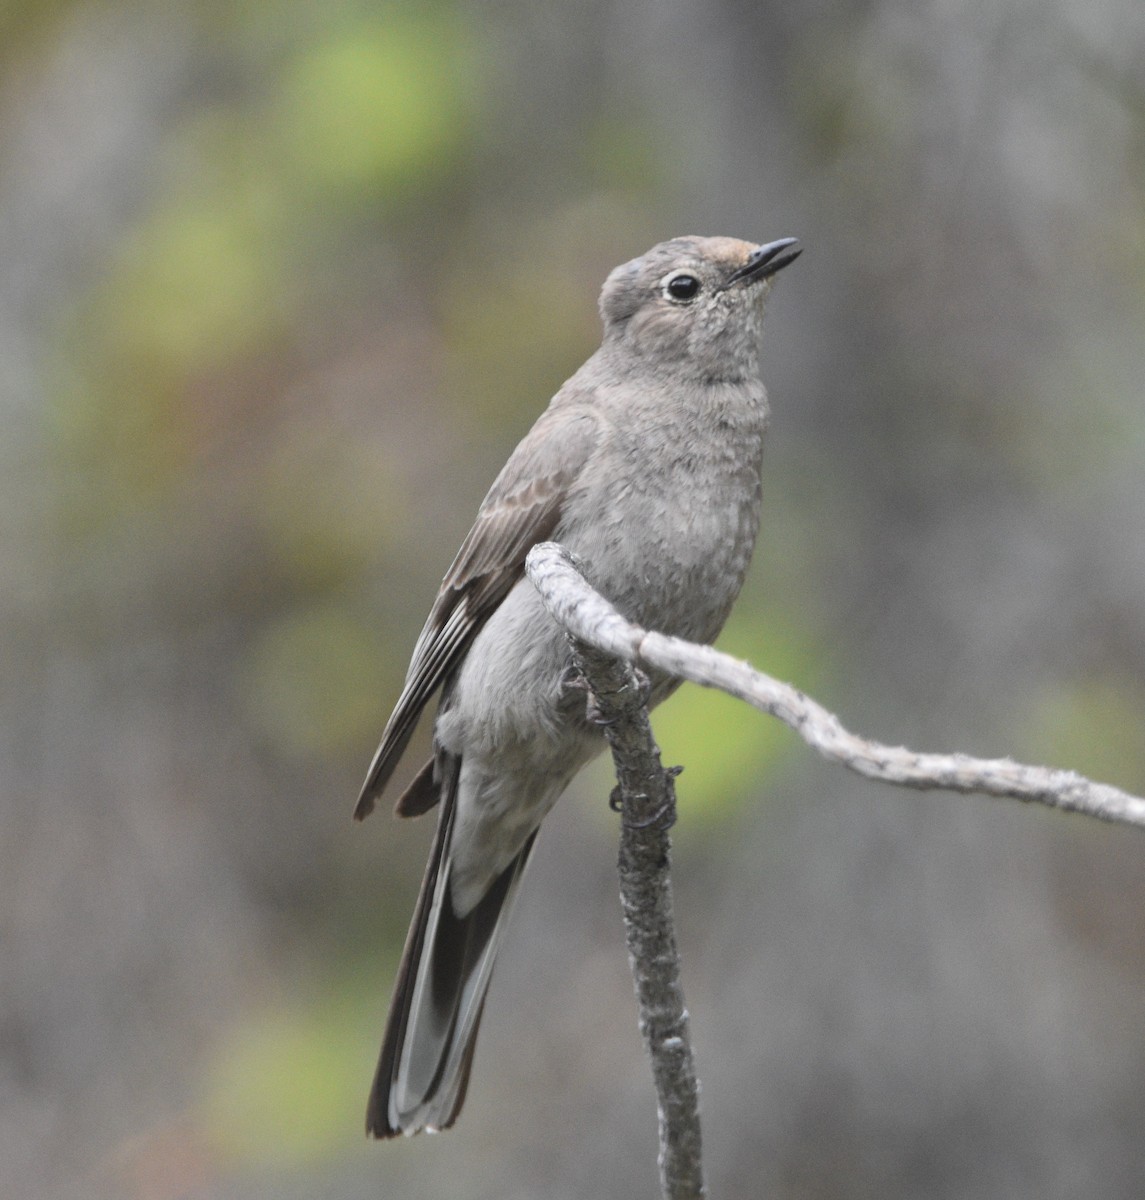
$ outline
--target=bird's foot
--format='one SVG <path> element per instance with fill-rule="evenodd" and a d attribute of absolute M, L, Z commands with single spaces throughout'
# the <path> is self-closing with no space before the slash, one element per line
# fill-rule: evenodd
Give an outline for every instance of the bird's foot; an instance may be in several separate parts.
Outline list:
<path fill-rule="evenodd" d="M 608 727 L 615 723 L 611 718 L 606 718 L 601 712 L 597 701 L 584 674 L 580 671 L 574 662 L 570 662 L 563 671 L 558 682 L 559 691 L 562 698 L 575 699 L 578 693 L 584 698 L 585 708 L 585 719 L 591 725 L 599 729 Z"/>
<path fill-rule="evenodd" d="M 670 795 L 649 814 L 639 819 L 630 818 L 625 807 L 622 789 L 618 784 L 611 792 L 608 803 L 611 810 L 620 814 L 624 826 L 635 831 L 654 827 L 666 831 L 676 823 L 676 808 L 674 796 Z M 683 768 L 677 767 L 668 769 L 670 776 L 674 778 Z M 647 796 L 640 794 L 632 798 L 636 801 L 647 801 Z"/>
<path fill-rule="evenodd" d="M 599 704 L 581 675 L 581 685 L 587 693 L 586 710 L 586 720 L 598 728 L 607 728 L 616 724 L 620 717 L 606 717 L 601 713 Z M 638 669 L 633 668 L 631 684 L 626 684 L 618 696 L 631 688 L 635 690 L 639 707 L 646 707 L 651 693 L 652 684 L 648 675 Z"/>
<path fill-rule="evenodd" d="M 647 706 L 652 688 L 652 683 L 648 674 L 636 667 L 632 667 L 632 678 L 641 707 Z"/>
<path fill-rule="evenodd" d="M 586 694 L 589 690 L 587 680 L 574 661 L 569 661 L 560 675 L 558 682 L 558 688 L 562 697 L 572 693 L 581 692 Z"/>
<path fill-rule="evenodd" d="M 602 711 L 594 694 L 590 690 L 587 695 L 585 713 L 586 721 L 597 729 L 602 730 L 612 727 L 617 724 L 618 717 L 606 716 Z"/>

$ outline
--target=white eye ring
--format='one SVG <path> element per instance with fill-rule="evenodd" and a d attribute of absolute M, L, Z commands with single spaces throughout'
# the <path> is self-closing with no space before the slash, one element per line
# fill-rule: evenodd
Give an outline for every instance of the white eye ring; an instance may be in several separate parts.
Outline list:
<path fill-rule="evenodd" d="M 674 303 L 681 304 L 688 304 L 697 297 L 702 289 L 701 281 L 693 271 L 686 269 L 681 269 L 672 272 L 662 280 L 661 289 L 665 298 Z"/>

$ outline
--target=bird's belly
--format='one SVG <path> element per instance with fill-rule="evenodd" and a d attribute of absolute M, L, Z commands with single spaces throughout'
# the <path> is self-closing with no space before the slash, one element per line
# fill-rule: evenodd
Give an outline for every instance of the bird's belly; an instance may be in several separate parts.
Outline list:
<path fill-rule="evenodd" d="M 439 716 L 436 732 L 439 743 L 451 753 L 475 755 L 488 760 L 507 753 L 541 768 L 559 768 L 570 749 L 570 737 L 578 743 L 590 732 L 583 721 L 576 724 L 575 735 L 569 730 L 570 718 L 584 708 L 583 697 L 578 701 L 562 682 L 570 659 L 567 637 L 548 614 L 531 582 L 522 578 L 488 620 L 467 654 L 446 711 Z"/>
<path fill-rule="evenodd" d="M 580 768 L 606 748 L 602 735 L 585 720 L 585 692 L 568 688 L 565 676 L 570 651 L 564 634 L 546 613 L 533 586 L 525 579 L 516 586 L 476 638 L 462 668 L 447 708 L 439 714 L 434 735 L 441 748 L 462 759 L 451 847 L 453 902 L 459 915 L 470 909 L 500 872 L 509 864 Z"/>

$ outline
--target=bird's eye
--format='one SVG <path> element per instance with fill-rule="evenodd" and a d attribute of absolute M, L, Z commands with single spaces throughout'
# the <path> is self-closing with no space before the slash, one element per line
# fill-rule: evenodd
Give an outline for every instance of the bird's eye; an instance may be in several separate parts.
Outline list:
<path fill-rule="evenodd" d="M 664 285 L 664 290 L 667 297 L 678 302 L 686 302 L 694 298 L 700 290 L 701 284 L 697 277 L 687 272 L 680 272 L 669 277 Z"/>

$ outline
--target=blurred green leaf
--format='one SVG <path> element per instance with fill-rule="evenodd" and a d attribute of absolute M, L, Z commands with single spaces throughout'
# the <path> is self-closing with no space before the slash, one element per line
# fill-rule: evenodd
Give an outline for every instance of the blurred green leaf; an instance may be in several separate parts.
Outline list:
<path fill-rule="evenodd" d="M 361 1141 L 362 1109 L 369 1065 L 376 1050 L 374 1025 L 381 988 L 375 973 L 367 980 L 361 973 L 351 972 L 338 979 L 338 988 L 320 996 L 310 1006 L 274 1004 L 255 1010 L 228 1032 L 207 1071 L 201 1121 L 208 1137 L 230 1160 L 249 1166 L 299 1167 L 320 1161 Z"/>
<path fill-rule="evenodd" d="M 392 693 L 392 680 L 379 678 L 378 664 L 388 661 L 384 647 L 368 622 L 358 619 L 337 603 L 329 603 L 281 618 L 262 631 L 242 670 L 244 698 L 252 719 L 281 751 L 291 757 L 300 753 L 323 754 L 363 744 L 377 730 L 378 696 Z"/>
<path fill-rule="evenodd" d="M 433 17 L 389 16 L 377 26 L 340 34 L 310 49 L 295 63 L 286 80 L 279 120 L 294 163 L 303 176 L 345 192 L 400 191 L 437 179 L 457 154 L 466 124 L 463 65 L 456 32 L 438 13 Z"/>
<path fill-rule="evenodd" d="M 1072 685 L 1064 684 L 1053 688 L 1032 704 L 1024 742 L 1030 748 L 1022 754 L 1048 765 L 1077 770 L 1093 778 L 1140 790 L 1140 781 L 1145 780 L 1145 695 L 1139 682 L 1107 676 L 1081 679 Z"/>
<path fill-rule="evenodd" d="M 152 498 L 179 476 L 191 455 L 191 440 L 175 388 L 163 372 L 139 365 L 130 379 L 118 364 L 108 364 L 101 379 L 73 370 L 57 381 L 51 400 L 50 414 L 54 448 L 65 460 L 58 492 L 57 529 L 69 539 L 87 537 L 136 507 L 142 498 Z"/>
<path fill-rule="evenodd" d="M 192 195 L 159 210 L 133 237 L 101 301 L 110 326 L 108 338 L 112 351 L 164 364 L 170 370 L 206 369 L 227 361 L 267 334 L 282 321 L 285 281 L 279 269 L 280 258 L 274 216 L 243 202 L 252 198 L 226 190 L 208 196 Z"/>
<path fill-rule="evenodd" d="M 276 564 L 293 584 L 313 590 L 335 587 L 365 571 L 396 539 L 406 513 L 407 494 L 383 472 L 387 459 L 385 448 L 336 422 L 336 414 L 328 414 L 317 400 L 314 407 L 318 419 L 299 421 L 283 433 L 257 482 L 259 520 Z"/>

